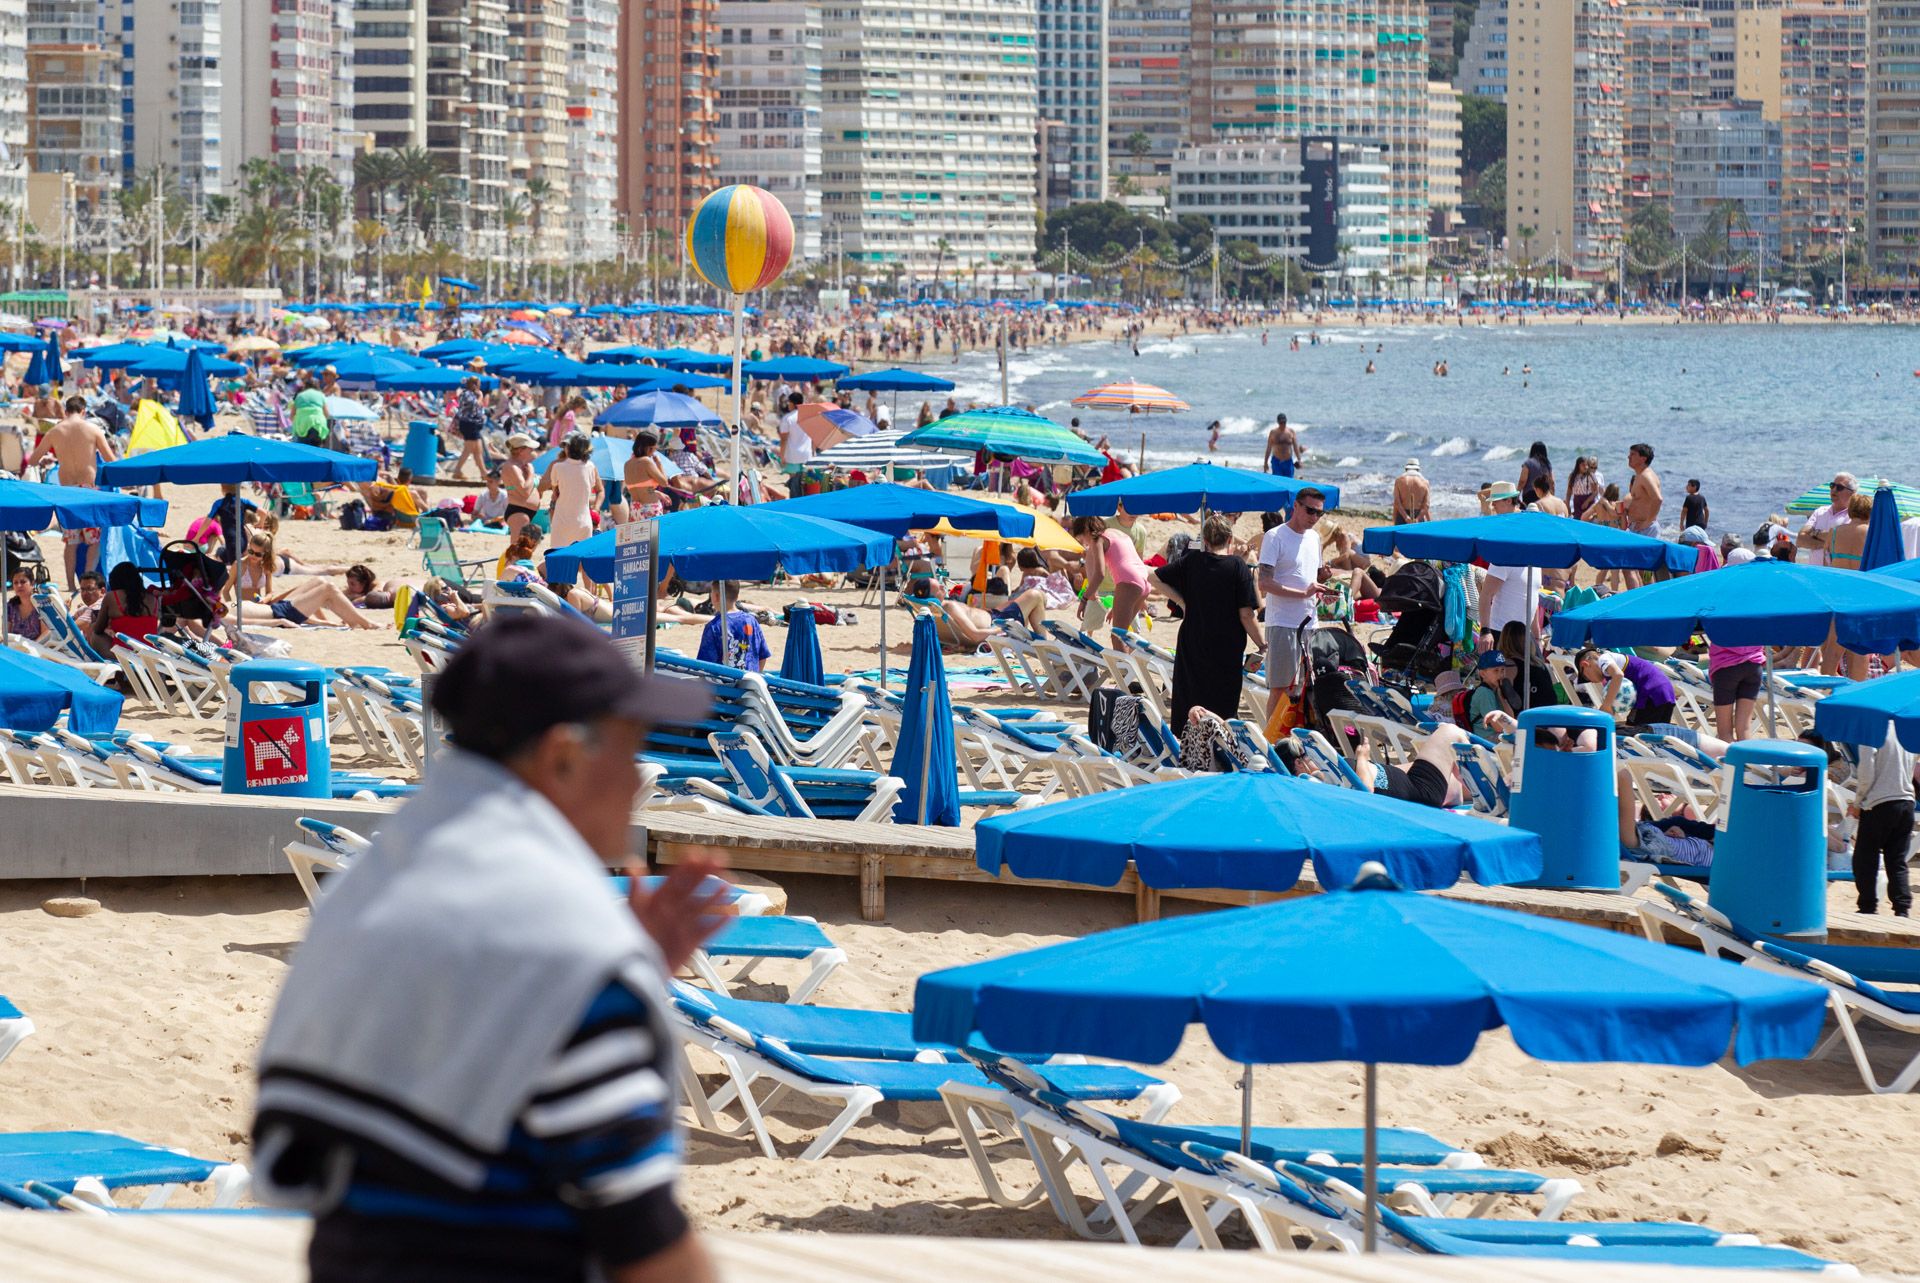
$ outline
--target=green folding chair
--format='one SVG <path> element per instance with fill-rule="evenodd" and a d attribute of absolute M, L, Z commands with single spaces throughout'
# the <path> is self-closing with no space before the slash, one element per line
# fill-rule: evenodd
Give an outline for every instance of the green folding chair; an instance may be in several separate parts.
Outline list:
<path fill-rule="evenodd" d="M 494 564 L 490 559 L 462 560 L 458 558 L 451 532 L 443 518 L 423 516 L 418 519 L 417 532 L 424 568 L 427 574 L 439 578 L 456 589 L 477 589 L 491 576 L 481 575 L 478 583 L 469 581 L 469 570 L 484 570 Z"/>

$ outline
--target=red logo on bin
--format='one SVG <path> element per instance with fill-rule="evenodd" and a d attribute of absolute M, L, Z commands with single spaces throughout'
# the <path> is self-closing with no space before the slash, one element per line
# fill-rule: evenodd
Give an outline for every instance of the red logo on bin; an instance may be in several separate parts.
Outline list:
<path fill-rule="evenodd" d="M 257 719 L 244 725 L 242 742 L 245 784 L 250 788 L 282 786 L 307 782 L 309 777 L 307 767 L 307 749 L 300 718 Z"/>

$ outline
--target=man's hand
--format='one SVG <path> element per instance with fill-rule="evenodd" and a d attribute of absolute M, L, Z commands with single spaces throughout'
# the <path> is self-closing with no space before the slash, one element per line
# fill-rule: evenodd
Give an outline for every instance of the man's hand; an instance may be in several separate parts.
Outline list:
<path fill-rule="evenodd" d="M 725 866 L 710 859 L 695 859 L 671 867 L 656 891 L 645 890 L 642 869 L 629 868 L 624 871 L 630 880 L 629 904 L 637 920 L 662 952 L 669 972 L 681 970 L 697 949 L 720 930 L 728 916 L 715 911 L 728 899 L 728 888 L 716 876 Z"/>

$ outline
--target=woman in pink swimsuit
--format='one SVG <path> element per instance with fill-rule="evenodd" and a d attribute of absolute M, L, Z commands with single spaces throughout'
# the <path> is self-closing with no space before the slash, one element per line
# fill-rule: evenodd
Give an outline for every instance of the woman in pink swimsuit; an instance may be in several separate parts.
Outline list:
<path fill-rule="evenodd" d="M 1113 602 L 1108 622 L 1114 630 L 1130 629 L 1147 596 L 1147 569 L 1128 535 L 1110 527 L 1098 516 L 1079 516 L 1071 521 L 1069 531 L 1085 550 L 1085 587 L 1078 613 L 1084 620 L 1087 605 L 1110 579 Z"/>

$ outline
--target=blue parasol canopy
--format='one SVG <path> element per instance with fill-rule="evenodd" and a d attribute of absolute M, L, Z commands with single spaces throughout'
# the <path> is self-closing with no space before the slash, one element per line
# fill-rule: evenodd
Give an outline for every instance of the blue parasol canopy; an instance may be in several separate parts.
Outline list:
<path fill-rule="evenodd" d="M 820 647 L 816 616 L 811 605 L 802 604 L 789 609 L 787 613 L 788 630 L 779 671 L 780 677 L 817 686 L 822 685 L 824 678 L 824 662 Z"/>
<path fill-rule="evenodd" d="M 73 668 L 0 647 L 0 726 L 19 731 L 46 731 L 53 727 L 62 711 L 68 711 L 68 728 L 80 735 L 108 734 L 114 730 L 123 702 L 122 694 L 91 682 Z"/>
<path fill-rule="evenodd" d="M 1876 490 L 1872 502 L 1872 511 L 1859 569 L 1867 571 L 1878 571 L 1902 561 L 1905 555 L 1901 529 L 1901 518 L 1895 493 L 1890 487 L 1882 486 Z"/>
<path fill-rule="evenodd" d="M 976 862 L 987 872 L 1111 887 L 1121 881 L 1130 861 L 1147 887 L 1285 891 L 1293 889 L 1309 859 L 1322 886 L 1347 887 L 1367 861 L 1382 861 L 1398 883 L 1418 889 L 1450 888 L 1465 874 L 1485 886 L 1536 879 L 1542 863 L 1536 834 L 1471 817 L 1277 774 L 1229 772 L 1097 794 L 985 819 L 976 828 Z"/>
<path fill-rule="evenodd" d="M 725 426 L 720 416 L 692 397 L 668 391 L 652 391 L 640 393 L 617 403 L 600 412 L 594 421 L 597 425 L 670 429 L 706 426 Z"/>
<path fill-rule="evenodd" d="M 1890 725 L 1900 743 L 1912 751 L 1920 751 L 1920 670 L 1911 669 L 1836 689 L 1814 705 L 1814 730 L 1828 739 L 1871 747 L 1883 745 Z"/>
<path fill-rule="evenodd" d="M 743 362 L 742 373 L 748 378 L 765 381 L 779 380 L 809 382 L 832 380 L 850 372 L 850 367 L 835 362 L 800 356 L 789 356 L 780 358 Z"/>
<path fill-rule="evenodd" d="M 65 530 L 134 524 L 151 501 L 109 491 L 0 478 L 0 531 L 40 531 L 56 523 Z M 145 522 L 154 526 L 164 520 L 165 505 L 159 505 L 159 521 Z"/>
<path fill-rule="evenodd" d="M 955 529 L 995 529 L 1012 539 L 1031 536 L 1034 528 L 1034 516 L 1009 505 L 997 504 L 939 491 L 926 490 L 890 483 L 875 483 L 765 504 L 764 509 L 839 521 L 899 538 L 914 530 L 928 529 L 947 518 Z"/>
<path fill-rule="evenodd" d="M 836 381 L 836 387 L 842 390 L 951 392 L 957 386 L 954 381 L 902 368 L 891 368 L 840 377 Z"/>
<path fill-rule="evenodd" d="M 477 378 L 481 388 L 489 390 L 498 387 L 499 379 L 491 375 L 476 374 L 462 370 L 440 367 L 427 367 L 379 377 L 374 380 L 374 388 L 383 391 L 411 391 L 440 392 L 458 390 L 469 376 Z"/>
<path fill-rule="evenodd" d="M 98 472 L 101 485 L 138 486 L 167 482 L 182 484 L 215 484 L 311 482 L 366 482 L 377 477 L 375 461 L 289 441 L 269 440 L 232 432 L 103 464 Z"/>
<path fill-rule="evenodd" d="M 1551 624 L 1554 642 L 1564 648 L 1589 643 L 1606 647 L 1683 645 L 1698 631 L 1722 646 L 1820 646 L 1833 630 L 1842 646 L 1859 654 L 1881 654 L 1920 645 L 1920 587 L 1886 576 L 1765 559 L 1645 586 L 1557 614 Z"/>
<path fill-rule="evenodd" d="M 1529 511 L 1371 528 L 1363 534 L 1362 549 L 1369 555 L 1399 554 L 1411 558 L 1463 562 L 1481 559 L 1492 565 L 1567 568 L 1580 562 L 1601 569 L 1649 569 L 1666 564 L 1667 547 L 1658 539 L 1543 512 Z"/>
<path fill-rule="evenodd" d="M 203 354 L 196 348 L 188 350 L 179 380 L 179 397 L 178 410 L 180 417 L 196 421 L 205 429 L 212 430 L 217 406 L 209 387 Z"/>
<path fill-rule="evenodd" d="M 1292 507 L 1298 492 L 1309 487 L 1321 491 L 1328 509 L 1338 508 L 1340 494 L 1337 485 L 1203 463 L 1196 464 L 1152 472 L 1080 491 L 1067 496 L 1068 511 L 1075 515 L 1113 515 L 1123 504 L 1129 513 L 1192 513 L 1203 509 L 1227 513 L 1275 511 Z"/>
<path fill-rule="evenodd" d="M 1342 1061 L 1449 1066 L 1466 1060 L 1484 1031 L 1506 1025 L 1527 1055 L 1550 1061 L 1708 1065 L 1732 1051 L 1738 1062 L 1805 1056 L 1823 1025 L 1824 990 L 1815 985 L 1600 928 L 1399 890 L 1382 878 L 1329 894 L 1151 922 L 924 975 L 915 987 L 914 1036 L 960 1046 L 976 1034 L 1009 1051 L 1089 1054 L 1152 1065 L 1173 1056 L 1191 1024 L 1202 1024 L 1220 1053 L 1242 1064 Z"/>
<path fill-rule="evenodd" d="M 146 348 L 146 355 L 138 359 L 119 363 L 131 376 L 150 377 L 169 385 L 186 375 L 189 351 L 198 356 L 203 377 L 226 377 L 245 373 L 247 368 L 244 364 L 208 354 L 200 348 L 186 349 L 156 346 Z"/>
<path fill-rule="evenodd" d="M 764 582 L 783 569 L 793 575 L 821 572 L 842 572 L 879 566 L 892 558 L 893 542 L 889 537 L 837 522 L 776 512 L 773 505 L 716 505 L 670 513 L 658 520 L 658 562 L 689 580 L 733 579 Z M 547 579 L 570 583 L 583 568 L 595 582 L 614 582 L 615 530 L 609 530 L 546 554 Z"/>
<path fill-rule="evenodd" d="M 906 784 L 893 809 L 895 822 L 955 827 L 961 820 L 951 704 L 935 618 L 931 612 L 923 611 L 915 619 L 912 650 L 903 702 L 903 717 L 890 772 Z"/>

